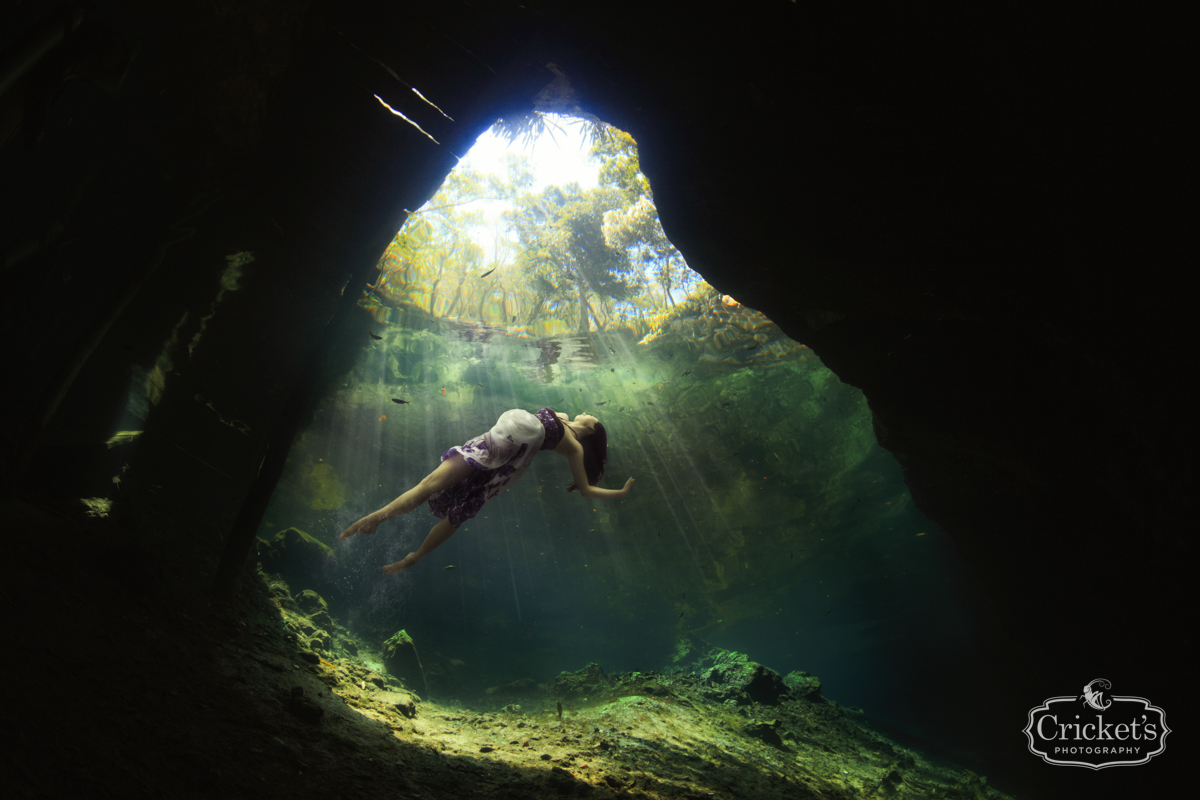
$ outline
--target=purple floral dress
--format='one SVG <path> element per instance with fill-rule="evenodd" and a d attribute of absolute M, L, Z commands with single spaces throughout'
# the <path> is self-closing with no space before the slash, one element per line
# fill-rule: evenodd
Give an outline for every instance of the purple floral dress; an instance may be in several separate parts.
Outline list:
<path fill-rule="evenodd" d="M 430 509 L 435 516 L 446 518 L 455 529 L 477 514 L 485 504 L 522 478 L 537 451 L 554 449 L 562 439 L 565 429 L 551 408 L 543 408 L 534 414 L 518 409 L 506 411 L 489 432 L 471 439 L 463 445 L 450 448 L 441 455 L 442 462 L 457 453 L 476 470 L 468 478 L 431 496 L 428 502 Z"/>

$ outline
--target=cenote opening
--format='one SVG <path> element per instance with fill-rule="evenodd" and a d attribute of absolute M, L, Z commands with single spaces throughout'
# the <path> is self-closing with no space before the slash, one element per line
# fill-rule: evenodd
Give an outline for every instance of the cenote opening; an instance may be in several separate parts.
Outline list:
<path fill-rule="evenodd" d="M 362 322 L 329 371 L 310 423 L 297 440 L 259 532 L 258 560 L 292 636 L 352 689 L 364 675 L 384 676 L 447 713 L 539 713 L 571 715 L 596 704 L 655 692 L 616 689 L 637 675 L 688 676 L 720 685 L 722 663 L 758 663 L 789 686 L 869 729 L 920 742 L 921 751 L 978 767 L 980 756 L 947 736 L 982 675 L 975 642 L 976 587 L 945 534 L 916 509 L 894 458 L 877 444 L 867 400 L 761 314 L 722 294 L 694 274 L 663 232 L 631 136 L 595 121 L 537 115 L 496 125 L 423 208 L 411 211 L 359 301 Z M 598 416 L 608 430 L 609 461 L 602 487 L 618 490 L 630 475 L 637 483 L 624 500 L 587 499 L 563 490 L 572 478 L 565 460 L 549 452 L 537 455 L 527 473 L 412 569 L 393 576 L 380 570 L 416 549 L 436 521 L 426 506 L 383 523 L 376 534 L 336 542 L 341 531 L 422 480 L 447 449 L 488 431 L 506 409 L 543 409 Z M 531 157 L 558 148 L 577 157 L 566 179 L 555 177 Z M 727 686 L 710 702 L 735 712 L 742 700 Z"/>

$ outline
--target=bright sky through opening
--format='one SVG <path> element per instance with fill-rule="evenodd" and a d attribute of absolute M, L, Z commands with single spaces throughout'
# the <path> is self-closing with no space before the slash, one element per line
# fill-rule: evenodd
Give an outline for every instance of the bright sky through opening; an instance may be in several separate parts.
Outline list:
<path fill-rule="evenodd" d="M 562 130 L 554 129 L 551 136 L 550 126 L 528 146 L 520 139 L 510 144 L 491 129 L 482 134 L 459 163 L 459 168 L 476 170 L 484 174 L 506 175 L 506 170 L 500 159 L 506 153 L 528 157 L 535 178 L 531 191 L 537 193 L 551 185 L 564 186 L 575 181 L 585 190 L 597 187 L 598 181 L 599 161 L 590 160 L 587 154 L 589 147 L 585 137 L 587 126 L 576 119 L 555 115 L 548 115 L 548 123 L 556 123 Z M 486 236 L 483 232 L 476 234 L 477 240 L 482 243 L 506 232 L 499 215 L 511 206 L 511 202 L 479 201 L 471 206 L 484 210 Z"/>
<path fill-rule="evenodd" d="M 577 181 L 584 190 L 596 187 L 599 163 L 589 159 L 587 153 L 589 146 L 585 139 L 587 126 L 571 118 L 551 115 L 549 120 L 561 126 L 563 130 L 550 130 L 540 135 L 528 149 L 519 141 L 509 144 L 490 129 L 481 136 L 460 162 L 461 166 L 475 169 L 486 174 L 505 174 L 499 158 L 506 152 L 528 156 L 532 163 L 535 181 L 532 191 L 539 192 L 549 185 L 564 185 Z"/>

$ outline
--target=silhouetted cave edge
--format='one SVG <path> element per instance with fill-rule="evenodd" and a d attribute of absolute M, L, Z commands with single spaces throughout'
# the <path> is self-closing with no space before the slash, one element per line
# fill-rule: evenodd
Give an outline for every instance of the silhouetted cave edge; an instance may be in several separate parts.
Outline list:
<path fill-rule="evenodd" d="M 171 399 L 152 419 L 134 466 L 217 492 L 210 526 L 222 529 L 261 456 L 261 434 L 320 334 L 310 320 L 327 318 L 348 275 L 367 273 L 408 207 L 419 205 L 499 109 L 526 103 L 551 78 L 543 64 L 554 61 L 569 75 L 586 109 L 636 135 L 667 233 L 708 281 L 768 315 L 865 394 L 924 511 L 943 524 L 986 583 L 1007 635 L 997 646 L 1014 670 L 1013 704 L 1032 703 L 1101 672 L 1152 698 L 1176 691 L 1186 638 L 1177 634 L 1191 549 L 1181 503 L 1195 483 L 1177 440 L 1188 433 L 1181 384 L 1192 336 L 1182 279 L 1183 188 L 1189 172 L 1178 98 L 1194 95 L 1194 79 L 1180 68 L 1179 21 L 1148 16 L 1024 15 L 977 8 L 956 13 L 802 9 L 791 3 L 765 4 L 726 15 L 682 14 L 673 8 L 591 11 L 487 2 L 446 9 L 280 2 L 215 18 L 206 4 L 174 4 L 145 19 L 100 2 L 93 18 L 142 44 L 125 87 L 110 96 L 65 89 L 33 156 L 0 151 L 0 166 L 25 200 L 4 231 L 49 231 L 64 192 L 94 159 L 105 162 L 68 230 L 96 243 L 88 256 L 95 282 L 54 283 L 55 315 L 49 326 L 33 302 L 9 307 L 9 332 L 41 331 L 33 344 L 10 334 L 13 369 L 43 387 L 107 296 L 216 182 L 222 201 L 122 317 L 93 362 L 117 364 L 122 347 L 149 361 L 185 310 L 197 319 L 209 310 L 215 259 L 240 249 L 257 252 L 260 266 L 214 318 L 171 397 L 204 396 L 255 431 L 245 442 L 227 433 L 204 408 Z M 411 80 L 459 121 L 428 123 L 442 150 L 381 109 L 367 90 L 405 92 L 363 52 Z M 101 429 L 105 421 L 88 409 L 129 384 L 97 369 L 80 377 L 75 406 L 54 424 Z M 165 432 L 184 432 L 189 447 L 220 439 L 210 462 L 235 479 L 227 484 L 168 448 Z M 62 271 L 49 255 L 15 280 L 14 298 L 33 296 Z M 34 391 L 11 399 L 5 438 L 29 416 Z M 1099 617 L 1106 637 L 1072 636 L 1062 621 Z M 1121 573 L 1108 582 L 1080 563 L 1093 561 Z"/>

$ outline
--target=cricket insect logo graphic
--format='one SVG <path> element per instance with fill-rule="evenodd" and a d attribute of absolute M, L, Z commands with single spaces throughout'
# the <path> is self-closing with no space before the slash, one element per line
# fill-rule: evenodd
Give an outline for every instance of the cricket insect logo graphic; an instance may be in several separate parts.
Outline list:
<path fill-rule="evenodd" d="M 1084 700 L 1087 705 L 1098 711 L 1103 711 L 1108 709 L 1112 704 L 1111 699 L 1106 703 L 1102 702 L 1104 699 L 1103 692 L 1094 688 L 1098 684 L 1102 690 L 1107 690 L 1111 688 L 1111 683 L 1104 679 L 1095 679 L 1087 684 L 1084 688 L 1080 699 Z"/>

